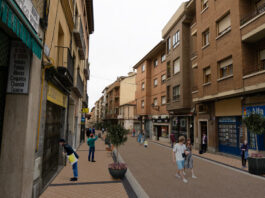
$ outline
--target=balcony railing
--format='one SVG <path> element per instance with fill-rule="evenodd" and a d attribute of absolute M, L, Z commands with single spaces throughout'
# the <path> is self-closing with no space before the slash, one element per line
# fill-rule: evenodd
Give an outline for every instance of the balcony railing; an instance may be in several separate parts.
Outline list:
<path fill-rule="evenodd" d="M 84 91 L 84 84 L 79 73 L 79 70 L 78 72 L 76 82 L 76 83 L 73 89 L 74 89 L 75 93 L 80 97 L 83 97 Z"/>
<path fill-rule="evenodd" d="M 84 74 L 87 80 L 91 79 L 90 78 L 90 66 L 89 68 L 90 65 L 87 59 L 86 59 L 85 63 Z"/>
<path fill-rule="evenodd" d="M 248 75 L 251 74 L 265 70 L 265 62 L 263 62 L 259 64 L 254 66 L 255 67 L 252 67 L 247 69 L 245 73 L 244 71 L 244 75 Z"/>
<path fill-rule="evenodd" d="M 243 25 L 247 22 L 254 18 L 260 14 L 264 12 L 265 12 L 265 3 L 255 9 L 253 12 L 248 15 L 244 17 L 240 20 L 240 24 Z"/>
<path fill-rule="evenodd" d="M 82 22 L 80 16 L 75 16 L 75 20 L 74 35 L 76 43 L 79 48 L 79 55 L 81 60 L 85 60 L 85 54 L 86 48 L 84 39 L 84 35 L 83 31 Z"/>
<path fill-rule="evenodd" d="M 179 95 L 175 95 L 174 97 L 173 95 L 173 101 L 179 100 L 180 96 Z"/>
<path fill-rule="evenodd" d="M 73 82 L 74 70 L 74 61 L 69 48 L 67 47 L 60 46 L 56 46 L 57 50 L 57 70 L 62 74 L 62 78 L 64 78 L 69 81 L 69 82 L 72 86 Z"/>

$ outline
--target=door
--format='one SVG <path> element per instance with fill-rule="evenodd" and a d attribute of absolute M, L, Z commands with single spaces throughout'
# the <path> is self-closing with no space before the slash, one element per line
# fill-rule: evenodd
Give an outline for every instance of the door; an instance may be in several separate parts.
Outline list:
<path fill-rule="evenodd" d="M 6 92 L 7 84 L 8 68 L 9 60 L 10 42 L 9 37 L 4 33 L 0 30 L 0 150 L 1 148 L 2 137 L 3 125 L 4 118 L 5 104 Z M 0 152 L 1 154 L 1 149 Z"/>
<path fill-rule="evenodd" d="M 208 140 L 208 138 L 207 123 L 207 121 L 202 121 L 200 122 L 201 136 L 201 143 L 202 145 L 202 140 L 203 134 L 206 134 Z"/>
<path fill-rule="evenodd" d="M 62 121 L 63 112 L 63 108 L 48 101 L 47 100 L 46 115 L 45 132 L 43 158 L 42 167 L 43 187 L 47 184 L 57 171 L 59 164 L 59 146 L 58 141 L 60 138 L 60 133 L 62 129 L 63 124 Z"/>

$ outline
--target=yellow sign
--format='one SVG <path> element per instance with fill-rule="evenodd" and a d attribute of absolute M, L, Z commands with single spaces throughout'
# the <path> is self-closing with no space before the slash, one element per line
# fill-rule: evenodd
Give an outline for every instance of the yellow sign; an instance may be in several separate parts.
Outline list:
<path fill-rule="evenodd" d="M 82 108 L 82 113 L 89 113 L 89 109 L 87 108 Z"/>
<path fill-rule="evenodd" d="M 66 108 L 67 106 L 67 96 L 65 95 L 52 84 L 50 83 L 48 83 L 47 100 L 53 103 L 63 107 Z"/>

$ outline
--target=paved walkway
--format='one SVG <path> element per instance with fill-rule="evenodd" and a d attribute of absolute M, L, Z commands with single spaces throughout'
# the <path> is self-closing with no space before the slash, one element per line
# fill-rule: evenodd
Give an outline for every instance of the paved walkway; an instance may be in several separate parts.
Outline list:
<path fill-rule="evenodd" d="M 245 172 L 240 171 L 210 162 L 211 161 L 194 157 L 195 173 L 198 177 L 198 179 L 192 179 L 190 172 L 187 172 L 187 178 L 189 182 L 186 184 L 175 177 L 176 169 L 176 163 L 172 161 L 172 149 L 158 144 L 149 142 L 148 148 L 145 148 L 137 143 L 135 138 L 129 138 L 125 145 L 119 149 L 122 156 L 134 176 L 146 192 L 151 198 L 173 198 L 177 197 L 186 198 L 194 197 L 203 198 L 233 198 L 246 197 L 265 198 L 265 179 L 261 177 L 253 176 Z"/>
<path fill-rule="evenodd" d="M 96 143 L 96 148 L 95 157 L 96 163 L 88 162 L 87 158 L 88 152 L 88 147 L 86 144 L 82 144 L 78 151 L 79 159 L 78 166 L 79 176 L 79 180 L 76 182 L 70 182 L 69 178 L 73 177 L 72 169 L 70 164 L 67 164 L 55 179 L 52 183 L 40 197 L 43 198 L 107 198 L 128 198 L 127 194 L 122 181 L 118 180 L 114 180 L 110 175 L 108 171 L 108 164 L 113 162 L 110 152 L 105 151 L 105 144 L 100 138 Z"/>

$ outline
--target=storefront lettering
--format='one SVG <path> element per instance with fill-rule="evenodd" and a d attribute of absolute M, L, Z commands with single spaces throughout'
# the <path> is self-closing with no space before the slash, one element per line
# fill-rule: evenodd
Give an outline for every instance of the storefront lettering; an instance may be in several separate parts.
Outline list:
<path fill-rule="evenodd" d="M 22 43 L 18 41 L 13 41 L 12 44 L 11 51 L 10 64 L 8 80 L 8 85 L 7 92 L 9 93 L 24 94 L 28 93 L 29 70 L 30 66 L 30 52 L 28 48 Z"/>

